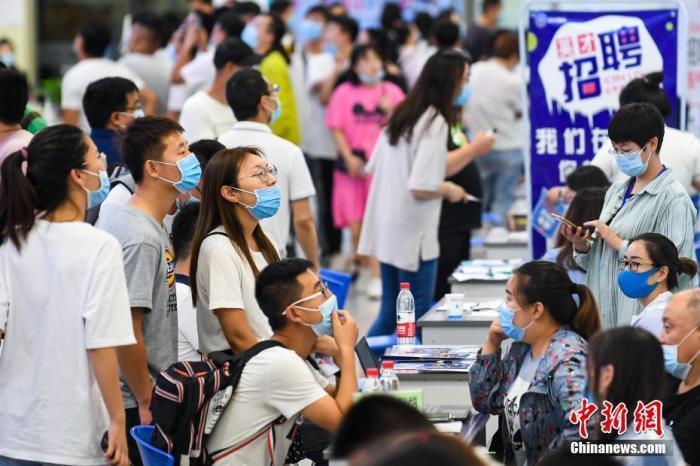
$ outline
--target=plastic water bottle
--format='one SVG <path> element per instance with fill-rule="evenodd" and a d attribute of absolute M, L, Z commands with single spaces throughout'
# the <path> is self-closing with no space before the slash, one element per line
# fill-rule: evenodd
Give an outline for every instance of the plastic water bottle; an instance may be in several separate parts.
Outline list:
<path fill-rule="evenodd" d="M 367 371 L 367 377 L 364 384 L 362 392 L 365 393 L 380 393 L 382 390 L 378 377 L 379 373 L 378 369 L 374 368 L 368 368 Z"/>
<path fill-rule="evenodd" d="M 415 344 L 415 337 L 416 333 L 415 326 L 415 303 L 414 298 L 411 292 L 409 283 L 400 283 L 401 290 L 397 298 L 396 306 L 397 318 L 397 322 L 396 331 L 399 345 L 411 345 Z"/>
<path fill-rule="evenodd" d="M 394 361 L 383 361 L 382 364 L 381 377 L 380 375 L 379 381 L 383 392 L 390 392 L 395 391 L 399 389 L 399 380 L 394 371 Z"/>

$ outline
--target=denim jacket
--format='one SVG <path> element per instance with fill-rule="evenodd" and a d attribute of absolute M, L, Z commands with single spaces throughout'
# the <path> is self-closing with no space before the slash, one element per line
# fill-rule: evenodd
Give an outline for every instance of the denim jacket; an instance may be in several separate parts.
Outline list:
<path fill-rule="evenodd" d="M 527 464 L 532 465 L 549 450 L 558 446 L 566 440 L 578 438 L 578 428 L 568 421 L 570 412 L 579 408 L 583 397 L 587 378 L 586 366 L 587 342 L 570 328 L 563 326 L 556 332 L 539 363 L 530 387 L 521 397 L 519 411 L 522 436 L 527 455 Z M 514 342 L 503 360 L 500 352 L 486 355 L 479 354 L 469 373 L 470 392 L 473 406 L 478 412 L 499 415 L 504 415 L 504 401 L 508 391 L 518 374 L 525 358 L 530 349 L 530 345 L 522 342 Z M 502 432 L 506 457 L 512 457 L 510 439 L 507 432 Z"/>

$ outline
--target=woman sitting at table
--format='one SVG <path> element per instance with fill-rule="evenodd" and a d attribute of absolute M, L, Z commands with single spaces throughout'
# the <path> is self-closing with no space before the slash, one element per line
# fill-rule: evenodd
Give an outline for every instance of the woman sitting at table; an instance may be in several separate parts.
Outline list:
<path fill-rule="evenodd" d="M 584 285 L 574 284 L 563 268 L 551 262 L 535 261 L 524 264 L 514 271 L 507 284 L 505 301 L 499 309 L 499 318 L 491 324 L 486 341 L 469 373 L 471 398 L 474 407 L 477 411 L 501 416 L 500 424 L 503 443 L 503 459 L 506 464 L 532 465 L 551 448 L 578 434 L 577 427 L 568 421 L 570 412 L 579 408 L 586 384 L 587 339 L 600 329 L 600 319 L 597 306 L 590 290 Z M 515 340 L 505 357 L 501 358 L 501 343 L 508 338 Z"/>

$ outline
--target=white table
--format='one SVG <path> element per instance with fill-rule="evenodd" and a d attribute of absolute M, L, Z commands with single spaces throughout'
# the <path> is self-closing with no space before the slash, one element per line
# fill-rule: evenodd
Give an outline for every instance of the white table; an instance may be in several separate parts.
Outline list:
<path fill-rule="evenodd" d="M 449 318 L 446 311 L 442 310 L 443 299 L 427 313 L 417 321 L 417 325 L 421 330 L 421 342 L 426 345 L 482 345 L 488 332 L 489 325 L 498 315 L 496 310 L 478 310 L 470 313 L 464 312 L 461 318 Z M 465 308 L 471 307 L 475 302 L 464 303 Z M 496 299 L 500 299 L 504 294 L 499 295 Z"/>
<path fill-rule="evenodd" d="M 484 247 L 486 251 L 486 259 L 490 260 L 493 259 L 501 259 L 505 260 L 512 259 L 522 259 L 527 262 L 530 258 L 530 252 L 527 242 L 487 242 L 484 243 Z"/>
<path fill-rule="evenodd" d="M 471 409 L 471 401 L 468 381 L 466 373 L 435 373 L 403 374 L 399 373 L 400 387 L 403 390 L 422 390 L 423 394 L 423 406 L 430 405 L 443 407 L 458 406 Z"/>
<path fill-rule="evenodd" d="M 451 293 L 461 293 L 465 295 L 466 300 L 473 302 L 484 301 L 488 301 L 500 299 L 504 297 L 507 280 L 473 279 L 459 282 L 450 277 L 451 289 Z"/>

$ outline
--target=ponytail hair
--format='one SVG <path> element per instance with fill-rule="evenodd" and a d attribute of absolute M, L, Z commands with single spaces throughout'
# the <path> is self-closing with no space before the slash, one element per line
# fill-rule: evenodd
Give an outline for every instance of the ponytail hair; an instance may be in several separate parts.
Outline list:
<path fill-rule="evenodd" d="M 71 170 L 82 168 L 88 148 L 84 133 L 78 127 L 63 124 L 46 128 L 33 137 L 28 147 L 14 153 L 7 157 L 0 168 L 0 244 L 9 238 L 17 249 L 21 249 L 21 242 L 25 240 L 35 222 L 36 215 L 40 213 L 50 214 L 68 198 L 68 176 Z M 26 177 L 23 171 L 23 164 L 26 160 Z"/>
<path fill-rule="evenodd" d="M 587 340 L 601 329 L 601 323 L 600 316 L 596 302 L 589 288 L 584 285 L 575 284 L 564 269 L 560 266 L 554 263 L 546 261 L 532 261 L 524 264 L 512 273 L 519 277 L 516 293 L 522 297 L 522 302 L 529 304 L 540 302 L 555 321 L 562 325 L 569 325 L 580 335 Z"/>
<path fill-rule="evenodd" d="M 630 240 L 629 245 L 636 241 L 642 241 L 645 249 L 651 261 L 655 267 L 668 267 L 668 273 L 666 281 L 668 290 L 672 291 L 678 287 L 678 275 L 683 274 L 687 275 L 692 279 L 697 274 L 698 270 L 697 264 L 694 260 L 679 256 L 677 248 L 673 242 L 665 236 L 657 233 L 644 233 Z"/>

